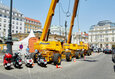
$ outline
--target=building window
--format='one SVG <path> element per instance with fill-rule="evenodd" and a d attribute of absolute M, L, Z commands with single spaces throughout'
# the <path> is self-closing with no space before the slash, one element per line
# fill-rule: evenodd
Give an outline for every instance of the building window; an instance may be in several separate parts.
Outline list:
<path fill-rule="evenodd" d="M 108 38 L 105 38 L 105 41 L 108 42 Z"/>
<path fill-rule="evenodd" d="M 114 33 L 114 30 L 112 30 L 112 33 Z"/>
<path fill-rule="evenodd" d="M 106 47 L 108 47 L 108 44 L 106 44 Z"/>
<path fill-rule="evenodd" d="M 14 30 L 12 30 L 12 33 L 14 33 Z"/>
<path fill-rule="evenodd" d="M 112 37 L 112 41 L 114 42 L 114 37 Z"/>
<path fill-rule="evenodd" d="M 15 15 L 14 11 L 12 14 L 13 15 Z"/>
<path fill-rule="evenodd" d="M 18 31 L 15 32 L 18 33 Z"/>
<path fill-rule="evenodd" d="M 22 13 L 20 16 L 22 17 Z"/>
<path fill-rule="evenodd" d="M 4 33 L 6 30 L 7 29 L 4 29 Z"/>
<path fill-rule="evenodd" d="M 17 13 L 15 13 L 15 16 L 17 16 Z"/>
<path fill-rule="evenodd" d="M 1 14 L 0 14 L 1 17 L 3 15 Z"/>
<path fill-rule="evenodd" d="M 14 16 L 13 19 L 14 20 L 15 20 Z"/>
<path fill-rule="evenodd" d="M 14 29 L 14 26 L 12 26 L 12 29 Z"/>
<path fill-rule="evenodd" d="M 9 14 L 9 11 L 7 11 L 7 14 Z"/>
<path fill-rule="evenodd" d="M 22 23 L 19 24 L 22 25 Z"/>
<path fill-rule="evenodd" d="M 16 24 L 18 25 L 18 21 Z"/>
<path fill-rule="evenodd" d="M 4 24 L 4 29 L 6 26 L 6 24 Z"/>
<path fill-rule="evenodd" d="M 19 18 L 15 19 L 18 20 L 19 20 Z"/>
<path fill-rule="evenodd" d="M 22 27 L 20 27 L 20 30 L 22 30 Z"/>
<path fill-rule="evenodd" d="M 14 24 L 15 24 L 14 20 L 13 23 Z"/>
<path fill-rule="evenodd" d="M 15 28 L 18 29 L 18 26 Z"/>
<path fill-rule="evenodd" d="M 4 19 L 4 22 L 6 22 L 6 19 Z"/>
<path fill-rule="evenodd" d="M 5 12 L 5 10 L 2 10 L 2 12 Z"/>
<path fill-rule="evenodd" d="M 108 33 L 108 31 L 105 31 L 105 33 Z"/>
<path fill-rule="evenodd" d="M 2 21 L 1 17 L 0 19 L 0 23 Z"/>
<path fill-rule="evenodd" d="M 6 14 L 5 16 L 4 14 L 4 18 L 7 18 Z"/>

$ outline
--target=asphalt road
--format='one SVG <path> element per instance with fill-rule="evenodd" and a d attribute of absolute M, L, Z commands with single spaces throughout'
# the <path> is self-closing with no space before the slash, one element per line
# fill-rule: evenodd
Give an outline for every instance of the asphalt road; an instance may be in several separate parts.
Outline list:
<path fill-rule="evenodd" d="M 52 64 L 48 64 L 46 68 L 41 67 L 36 64 L 35 65 L 33 68 L 28 68 L 23 65 L 23 68 L 21 69 L 17 69 L 13 67 L 13 69 L 9 70 L 5 70 L 3 66 L 0 66 L 0 79 L 8 79 L 6 78 L 11 79 L 115 79 L 115 64 L 113 64 L 111 60 L 111 56 L 110 54 L 108 55 L 102 54 L 104 53 L 99 54 L 95 53 L 97 54 L 94 54 L 90 56 L 86 56 L 86 57 L 85 61 L 84 59 L 80 59 L 76 60 L 76 62 L 73 61 L 71 62 L 62 61 L 61 67 L 63 68 L 57 68 L 53 65 Z"/>

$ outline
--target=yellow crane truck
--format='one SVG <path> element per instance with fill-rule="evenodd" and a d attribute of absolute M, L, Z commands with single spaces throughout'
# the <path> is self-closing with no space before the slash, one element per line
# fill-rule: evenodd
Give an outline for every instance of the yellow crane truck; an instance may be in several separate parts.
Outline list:
<path fill-rule="evenodd" d="M 55 66 L 57 64 L 61 64 L 61 54 L 63 50 L 61 44 L 61 42 L 57 41 L 48 41 L 44 39 L 46 39 L 48 30 L 51 24 L 51 21 L 54 14 L 54 12 L 56 5 L 57 4 L 59 0 L 52 0 L 51 3 L 48 13 L 45 23 L 42 34 L 40 38 L 40 40 L 35 43 L 34 44 L 34 49 L 36 49 L 40 52 L 42 56 L 46 58 L 47 62 L 54 62 Z"/>
<path fill-rule="evenodd" d="M 76 16 L 78 6 L 79 0 L 75 0 L 73 10 L 73 12 L 71 20 L 69 32 L 67 42 L 66 44 L 65 42 L 63 46 L 64 50 L 65 54 L 66 52 L 66 59 L 67 61 L 71 61 L 72 57 L 80 58 L 81 54 L 78 52 L 77 51 L 79 50 L 79 46 L 76 44 L 72 44 L 71 41 L 72 30 L 74 25 L 74 21 Z"/>
<path fill-rule="evenodd" d="M 72 44 L 71 41 L 72 30 L 74 25 L 74 20 L 76 16 L 78 6 L 79 2 L 79 0 L 75 0 L 74 5 L 73 12 L 71 20 L 69 32 L 68 36 L 67 43 L 64 43 L 63 49 L 64 47 L 64 51 L 66 54 L 66 59 L 67 61 L 71 61 L 72 57 L 75 57 L 79 59 L 80 57 L 84 57 L 84 55 L 87 55 L 85 54 L 90 55 L 91 54 L 91 50 L 89 50 L 88 45 L 89 44 L 85 44 L 81 41 L 79 45 L 77 44 Z"/>

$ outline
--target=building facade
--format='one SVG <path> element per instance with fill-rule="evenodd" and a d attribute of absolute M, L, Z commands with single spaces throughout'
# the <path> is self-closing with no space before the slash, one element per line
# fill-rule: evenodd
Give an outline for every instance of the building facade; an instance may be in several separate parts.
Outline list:
<path fill-rule="evenodd" d="M 79 44 L 81 40 L 82 41 L 85 43 L 88 43 L 88 33 L 84 32 L 74 32 L 76 33 L 72 34 L 72 43 L 74 43 Z"/>
<path fill-rule="evenodd" d="M 99 24 L 91 26 L 90 30 L 89 31 L 89 41 L 90 45 L 101 48 L 110 48 L 111 49 L 113 44 L 115 44 L 115 23 L 112 22 L 107 20 L 103 20 L 105 21 L 101 21 L 97 23 Z"/>
<path fill-rule="evenodd" d="M 31 18 L 25 17 L 25 29 L 24 27 L 25 33 L 27 33 L 31 31 L 31 30 L 36 31 L 40 29 L 41 29 L 42 25 L 41 27 L 41 22 L 38 20 L 33 19 Z"/>
<path fill-rule="evenodd" d="M 58 41 L 59 39 L 64 40 L 65 40 L 65 37 L 63 36 L 53 34 L 49 34 L 49 36 L 48 40 L 51 41 Z M 14 38 L 18 38 L 20 40 L 21 37 L 21 41 L 22 40 L 28 36 L 30 34 L 28 33 L 19 33 L 17 34 L 13 34 L 12 37 Z M 34 33 L 37 38 L 40 38 L 41 34 L 40 32 L 36 32 L 38 33 Z"/>
<path fill-rule="evenodd" d="M 8 35 L 9 22 L 10 18 L 9 20 L 10 16 L 10 8 L 9 7 L 4 5 L 5 4 L 0 3 L 0 37 L 7 37 Z M 22 13 L 17 10 L 13 8 L 12 17 L 12 34 L 19 33 L 24 33 L 24 18 Z"/>
<path fill-rule="evenodd" d="M 57 25 L 51 25 L 50 29 L 50 33 L 53 34 L 65 36 L 65 28 L 61 26 Z"/>

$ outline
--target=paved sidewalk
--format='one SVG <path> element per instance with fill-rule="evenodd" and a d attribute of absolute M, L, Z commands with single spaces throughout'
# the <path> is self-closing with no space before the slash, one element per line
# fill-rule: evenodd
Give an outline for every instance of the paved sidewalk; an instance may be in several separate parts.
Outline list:
<path fill-rule="evenodd" d="M 0 53 L 0 66 L 4 65 L 3 64 L 3 58 L 4 54 L 2 53 Z"/>

